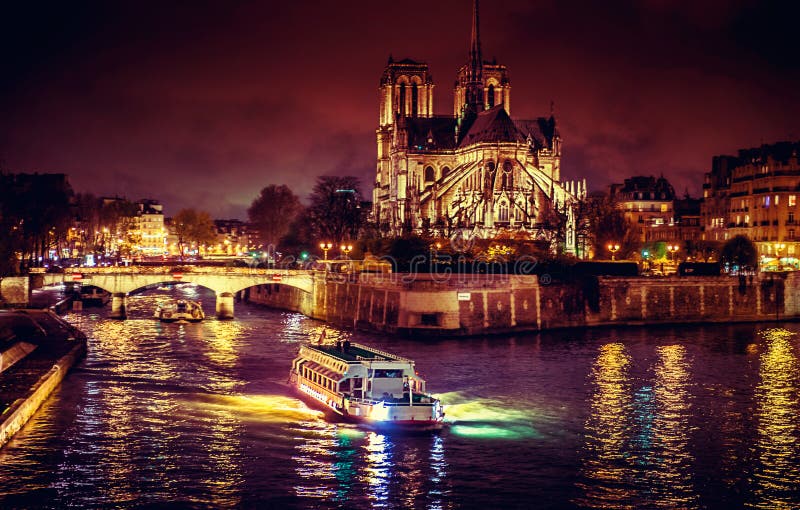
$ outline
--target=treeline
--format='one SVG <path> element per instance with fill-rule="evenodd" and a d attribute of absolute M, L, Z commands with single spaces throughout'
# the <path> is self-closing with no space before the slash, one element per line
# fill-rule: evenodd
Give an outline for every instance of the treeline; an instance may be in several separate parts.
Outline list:
<path fill-rule="evenodd" d="M 0 275 L 17 274 L 29 268 L 42 264 L 51 248 L 64 241 L 72 222 L 70 207 L 74 194 L 65 174 L 12 174 L 0 173 L 0 245 Z"/>

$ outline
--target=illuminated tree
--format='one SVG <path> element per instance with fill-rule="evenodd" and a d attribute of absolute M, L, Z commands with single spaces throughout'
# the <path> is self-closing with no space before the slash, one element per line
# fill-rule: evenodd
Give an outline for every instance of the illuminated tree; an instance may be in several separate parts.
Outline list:
<path fill-rule="evenodd" d="M 179 246 L 181 261 L 183 258 L 186 244 L 195 243 L 199 246 L 203 244 L 210 244 L 216 240 L 216 229 L 212 219 L 208 213 L 204 211 L 197 211 L 192 208 L 187 208 L 179 211 L 173 219 L 173 223 Z"/>

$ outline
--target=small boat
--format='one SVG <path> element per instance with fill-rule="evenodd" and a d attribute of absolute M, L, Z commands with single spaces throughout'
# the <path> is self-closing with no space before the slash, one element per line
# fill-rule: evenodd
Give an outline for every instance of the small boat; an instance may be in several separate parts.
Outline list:
<path fill-rule="evenodd" d="M 194 301 L 180 299 L 168 304 L 158 306 L 154 315 L 162 322 L 200 322 L 206 317 L 199 302 Z"/>
<path fill-rule="evenodd" d="M 83 286 L 80 290 L 80 299 L 84 306 L 88 307 L 95 306 L 102 307 L 110 301 L 111 295 L 109 292 L 94 286 Z"/>
<path fill-rule="evenodd" d="M 324 334 L 318 343 L 302 346 L 297 357 L 293 360 L 289 382 L 310 403 L 347 420 L 361 423 L 376 429 L 437 430 L 443 427 L 444 412 L 440 401 L 425 391 L 425 380 L 416 374 L 414 361 L 364 345 L 347 341 L 323 344 Z"/>

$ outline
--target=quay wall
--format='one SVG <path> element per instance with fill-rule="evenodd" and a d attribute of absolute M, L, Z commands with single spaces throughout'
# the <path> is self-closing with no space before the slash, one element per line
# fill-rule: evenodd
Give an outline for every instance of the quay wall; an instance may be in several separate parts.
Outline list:
<path fill-rule="evenodd" d="M 569 327 L 713 322 L 738 322 L 800 319 L 800 273 L 774 273 L 740 279 L 736 277 L 602 277 L 567 283 L 546 283 L 535 276 L 497 275 L 453 275 L 448 279 L 437 280 L 435 275 L 416 275 L 413 279 L 406 275 L 362 275 L 357 279 L 335 275 L 320 275 L 315 278 L 313 292 L 308 292 L 282 285 L 269 285 L 269 290 L 251 288 L 247 300 L 273 307 L 294 311 L 344 327 L 388 333 L 439 335 L 468 335 L 530 331 Z"/>
<path fill-rule="evenodd" d="M 61 382 L 71 368 L 86 355 L 86 342 L 79 342 L 64 356 L 59 359 L 50 370 L 41 377 L 31 388 L 26 398 L 19 399 L 13 403 L 3 415 L 0 425 L 0 448 L 9 441 L 13 435 L 21 429 L 29 420 L 53 391 Z"/>

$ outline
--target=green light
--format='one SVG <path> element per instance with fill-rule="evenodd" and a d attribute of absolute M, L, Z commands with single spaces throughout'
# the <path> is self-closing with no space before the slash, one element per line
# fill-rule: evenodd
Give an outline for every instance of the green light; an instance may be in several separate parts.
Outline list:
<path fill-rule="evenodd" d="M 309 255 L 307 251 L 302 251 L 300 255 L 301 260 L 307 260 Z"/>

